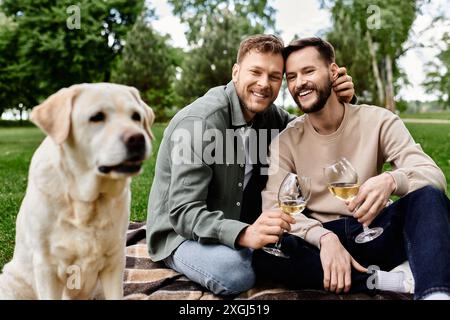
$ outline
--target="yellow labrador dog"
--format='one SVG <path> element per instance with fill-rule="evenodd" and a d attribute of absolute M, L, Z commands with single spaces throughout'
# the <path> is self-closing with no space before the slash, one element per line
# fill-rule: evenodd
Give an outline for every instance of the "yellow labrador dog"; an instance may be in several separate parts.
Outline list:
<path fill-rule="evenodd" d="M 154 117 L 152 110 L 142 101 L 137 90 L 128 86 L 105 83 L 75 85 L 57 92 L 32 111 L 31 118 L 48 136 L 37 149 L 31 161 L 27 190 L 16 221 L 16 244 L 13 258 L 4 268 L 0 278 L 0 299 L 88 299 L 93 297 L 93 293 L 101 288 L 105 299 L 119 299 L 123 297 L 122 281 L 125 262 L 125 240 L 130 208 L 130 177 L 140 173 L 143 160 L 149 156 L 153 137 L 150 130 Z"/>

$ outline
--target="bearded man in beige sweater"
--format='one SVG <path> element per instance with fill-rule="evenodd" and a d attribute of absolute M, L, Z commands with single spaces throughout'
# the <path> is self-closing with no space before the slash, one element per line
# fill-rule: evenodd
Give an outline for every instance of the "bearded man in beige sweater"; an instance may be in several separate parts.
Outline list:
<path fill-rule="evenodd" d="M 433 160 L 415 142 L 398 116 L 383 108 L 366 105 L 352 105 L 339 102 L 332 88 L 332 81 L 337 76 L 334 49 L 331 44 L 319 38 L 307 38 L 292 42 L 284 51 L 286 75 L 289 90 L 296 103 L 305 114 L 293 121 L 271 144 L 269 178 L 263 194 L 263 211 L 277 210 L 283 215 L 277 204 L 277 195 L 281 182 L 288 172 L 311 177 L 312 194 L 305 211 L 299 216 L 289 232 L 281 236 L 281 248 L 289 255 L 288 259 L 273 256 L 261 250 L 254 251 L 253 264 L 257 277 L 273 280 L 292 288 L 325 289 L 337 293 L 353 291 L 369 291 L 375 289 L 405 292 L 411 290 L 405 284 L 406 275 L 402 272 L 384 272 L 408 260 L 415 280 L 415 299 L 448 299 L 450 295 L 450 201 L 443 192 L 446 188 L 445 177 Z M 332 196 L 323 175 L 323 167 L 342 157 L 348 159 L 356 169 L 361 184 L 358 194 L 352 201 L 344 202 Z M 362 231 L 363 225 L 384 228 L 384 232 L 377 239 L 361 244 L 355 243 L 355 237 Z M 387 207 L 390 195 L 402 197 Z M 382 173 L 383 163 L 390 163 L 393 169 Z M 377 269 L 376 273 L 367 272 Z"/>

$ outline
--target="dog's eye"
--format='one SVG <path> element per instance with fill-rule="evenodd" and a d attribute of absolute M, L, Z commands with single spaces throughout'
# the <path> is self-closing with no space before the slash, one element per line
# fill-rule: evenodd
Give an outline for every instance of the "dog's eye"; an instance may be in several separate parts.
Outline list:
<path fill-rule="evenodd" d="M 89 121 L 94 122 L 100 122 L 105 120 L 105 114 L 103 112 L 99 112 L 94 115 L 90 117 Z"/>
<path fill-rule="evenodd" d="M 131 120 L 137 121 L 141 121 L 141 117 L 139 113 L 135 112 L 134 112 L 131 118 L 133 119 Z"/>

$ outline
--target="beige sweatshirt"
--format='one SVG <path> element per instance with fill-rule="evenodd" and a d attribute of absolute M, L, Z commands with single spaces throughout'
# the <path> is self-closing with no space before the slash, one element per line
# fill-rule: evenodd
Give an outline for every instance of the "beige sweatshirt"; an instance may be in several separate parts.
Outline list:
<path fill-rule="evenodd" d="M 432 185 L 442 190 L 446 190 L 446 181 L 442 172 L 432 159 L 424 153 L 420 145 L 415 142 L 399 117 L 386 109 L 374 106 L 346 104 L 344 116 L 341 124 L 335 132 L 329 135 L 321 135 L 315 131 L 309 119 L 308 115 L 304 115 L 291 122 L 272 142 L 270 149 L 270 165 L 268 182 L 265 189 L 262 193 L 263 210 L 279 210 L 277 203 L 277 195 L 280 184 L 288 171 L 311 177 L 312 194 L 307 206 L 312 213 L 307 216 L 302 214 L 296 217 L 296 223 L 292 227 L 291 232 L 319 248 L 320 237 L 328 232 L 321 223 L 352 215 L 342 201 L 332 196 L 327 188 L 327 184 L 323 175 L 323 167 L 344 156 L 352 163 L 358 174 L 360 185 L 368 179 L 381 173 L 384 162 L 392 164 L 392 171 L 389 172 L 395 180 L 397 187 L 393 194 L 400 196 L 427 185 Z"/>

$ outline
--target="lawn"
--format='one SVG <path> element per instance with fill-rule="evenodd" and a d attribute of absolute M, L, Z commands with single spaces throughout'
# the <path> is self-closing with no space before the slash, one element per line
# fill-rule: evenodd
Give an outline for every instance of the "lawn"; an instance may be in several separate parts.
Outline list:
<path fill-rule="evenodd" d="M 0 270 L 11 257 L 13 252 L 15 231 L 15 219 L 26 188 L 28 167 L 33 153 L 44 136 L 37 128 L 0 128 Z M 450 182 L 450 146 L 448 142 L 450 138 L 450 124 L 416 124 L 408 123 L 407 126 L 415 139 L 423 148 L 437 163 L 443 171 L 448 182 Z M 154 174 L 154 169 L 157 151 L 165 126 L 161 124 L 157 124 L 152 128 L 157 140 L 153 144 L 154 150 L 151 159 L 145 163 L 143 174 L 134 178 L 132 185 L 132 197 L 131 220 L 145 220 L 148 196 Z"/>
<path fill-rule="evenodd" d="M 443 112 L 445 111 L 441 112 L 437 112 L 417 113 L 404 113 L 400 114 L 401 119 L 402 118 L 417 119 L 435 119 L 446 120 L 450 120 L 450 113 L 449 111 Z"/>

